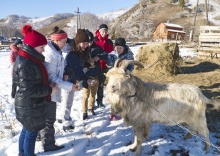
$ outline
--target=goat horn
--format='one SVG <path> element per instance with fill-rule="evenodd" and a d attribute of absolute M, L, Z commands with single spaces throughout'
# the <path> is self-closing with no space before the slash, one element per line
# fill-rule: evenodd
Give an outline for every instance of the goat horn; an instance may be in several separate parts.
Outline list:
<path fill-rule="evenodd" d="M 144 68 L 143 63 L 142 65 L 139 61 L 131 60 L 123 60 L 121 63 L 120 69 L 121 68 L 125 70 L 129 64 L 133 64 L 138 66 L 139 67 Z"/>
<path fill-rule="evenodd" d="M 124 59 L 120 58 L 116 60 L 114 66 L 114 68 L 116 68 L 120 67 L 121 63 L 123 60 Z"/>

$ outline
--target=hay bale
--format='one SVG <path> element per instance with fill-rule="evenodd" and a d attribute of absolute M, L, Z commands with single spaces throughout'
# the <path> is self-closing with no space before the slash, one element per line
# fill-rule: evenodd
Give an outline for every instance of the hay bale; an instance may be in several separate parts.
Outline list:
<path fill-rule="evenodd" d="M 135 68 L 137 69 L 135 70 L 144 70 L 144 72 L 148 72 L 153 73 L 159 75 L 173 75 L 178 73 L 179 71 L 179 67 L 178 67 L 181 62 L 181 58 L 179 55 L 179 49 L 178 44 L 172 43 L 157 43 L 153 44 L 149 44 L 142 47 L 140 49 L 137 55 L 136 54 L 136 59 L 145 65 L 146 65 L 146 68 L 142 69 Z M 158 60 L 159 59 L 160 59 L 155 65 L 149 68 L 148 67 Z M 175 47 L 176 45 L 176 49 Z"/>

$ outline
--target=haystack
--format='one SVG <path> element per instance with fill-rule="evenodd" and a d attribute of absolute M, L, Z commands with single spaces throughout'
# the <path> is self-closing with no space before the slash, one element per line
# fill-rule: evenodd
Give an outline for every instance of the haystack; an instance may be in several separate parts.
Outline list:
<path fill-rule="evenodd" d="M 178 73 L 179 71 L 179 67 L 178 67 L 181 62 L 181 58 L 179 55 L 179 49 L 178 44 L 172 43 L 156 43 L 152 44 L 149 44 L 140 48 L 139 52 L 136 56 L 136 59 L 145 65 L 145 68 L 143 69 L 138 69 L 138 68 L 135 70 L 144 70 L 144 72 L 148 72 L 153 73 L 157 75 L 173 75 Z M 153 65 L 150 67 L 148 66 Z M 156 63 L 156 64 L 153 63 L 157 62 Z"/>

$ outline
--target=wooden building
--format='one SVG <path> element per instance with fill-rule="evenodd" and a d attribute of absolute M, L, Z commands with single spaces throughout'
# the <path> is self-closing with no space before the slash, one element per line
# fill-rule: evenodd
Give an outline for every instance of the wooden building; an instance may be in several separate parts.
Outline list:
<path fill-rule="evenodd" d="M 200 26 L 199 42 L 197 51 L 200 53 L 203 53 L 203 55 L 205 55 L 204 52 L 205 53 L 213 58 L 214 57 L 219 57 L 220 53 L 220 26 Z"/>
<path fill-rule="evenodd" d="M 157 25 L 156 28 L 155 32 L 153 34 L 153 40 L 158 41 L 164 41 L 164 42 L 176 40 L 176 39 L 179 40 L 184 40 L 185 38 L 185 32 L 183 31 L 183 27 L 179 25 L 175 24 L 167 23 L 161 23 Z"/>

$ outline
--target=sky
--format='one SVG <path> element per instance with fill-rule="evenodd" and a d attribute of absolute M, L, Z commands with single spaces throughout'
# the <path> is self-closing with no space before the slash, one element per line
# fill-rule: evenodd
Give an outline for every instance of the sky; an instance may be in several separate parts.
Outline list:
<path fill-rule="evenodd" d="M 79 6 L 79 11 L 83 13 L 88 12 L 95 14 L 98 14 L 105 13 L 125 8 L 131 7 L 136 4 L 139 0 L 19 0 L 21 1 L 15 0 L 1 0 L 0 3 L 1 8 L 0 19 L 3 18 L 7 17 L 9 15 L 15 14 L 20 16 L 21 15 L 33 18 L 38 17 L 44 17 L 53 15 L 57 13 L 75 13 L 75 12 Z"/>
<path fill-rule="evenodd" d="M 128 145 L 132 143 L 134 135 L 131 127 L 128 127 L 123 124 L 123 119 L 115 121 L 109 121 L 110 107 L 111 107 L 106 98 L 106 91 L 104 91 L 105 94 L 104 99 L 105 109 L 98 108 L 94 109 L 97 114 L 96 116 L 89 115 L 89 119 L 84 121 L 82 118 L 81 101 L 83 93 L 84 92 L 80 91 L 74 94 L 74 100 L 72 108 L 71 116 L 75 124 L 75 128 L 73 132 L 64 132 L 62 129 L 62 125 L 57 122 L 54 125 L 56 133 L 55 132 L 56 143 L 59 145 L 63 145 L 66 147 L 58 151 L 44 152 L 40 141 L 36 142 L 35 153 L 39 156 L 132 156 L 135 154 L 130 151 Z M 143 151 L 142 156 L 169 156 L 176 155 L 183 156 L 183 152 L 190 156 L 217 156 L 218 154 L 212 146 L 210 150 L 207 154 L 203 151 L 204 143 L 196 137 L 193 137 L 185 141 L 183 137 L 187 132 L 179 127 L 177 126 L 166 126 L 158 123 L 154 123 L 148 138 L 143 142 L 142 147 Z M 22 128 L 21 124 L 15 119 L 15 113 L 13 101 L 11 98 L 11 79 L 9 78 L 11 74 L 11 68 L 9 58 L 9 50 L 0 50 L 0 73 L 4 76 L 0 76 L 0 144 L 0 156 L 14 156 L 18 155 L 18 141 L 20 132 Z M 180 55 L 192 57 L 196 54 L 190 49 L 184 49 L 180 48 Z M 210 139 L 212 144 L 219 146 L 218 141 L 219 139 L 217 134 L 210 132 Z M 139 52 L 140 46 L 130 47 L 135 56 Z M 57 104 L 57 119 L 60 119 L 61 104 Z M 6 129 L 12 122 L 12 130 Z"/>

